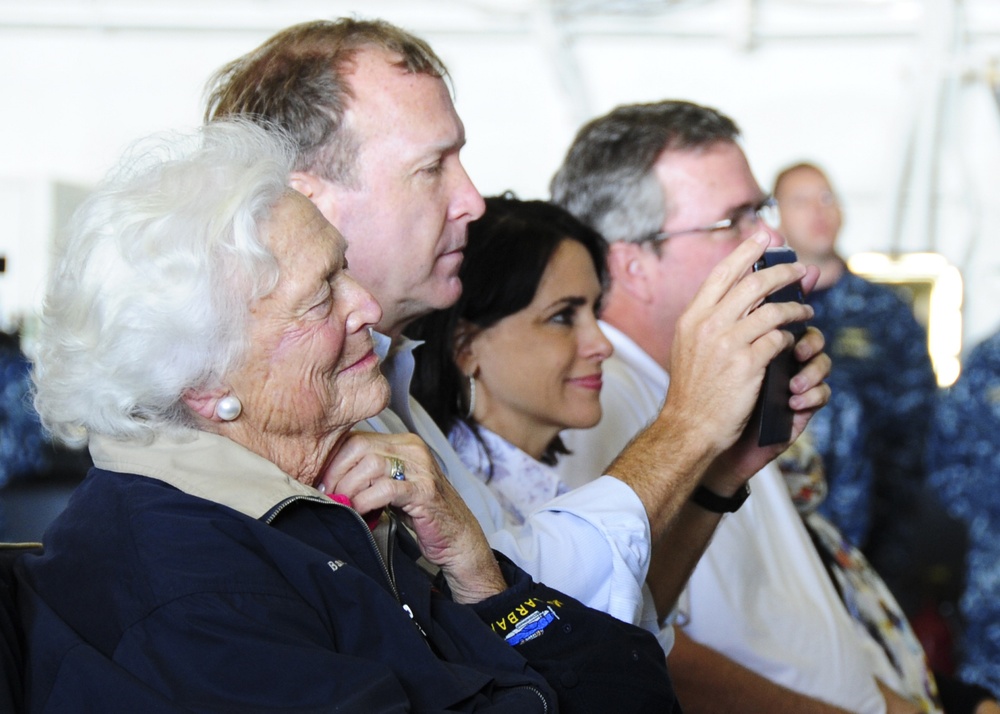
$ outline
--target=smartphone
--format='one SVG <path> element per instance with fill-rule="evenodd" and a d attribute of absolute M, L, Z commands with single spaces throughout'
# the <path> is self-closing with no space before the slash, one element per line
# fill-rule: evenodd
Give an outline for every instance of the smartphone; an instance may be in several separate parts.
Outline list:
<path fill-rule="evenodd" d="M 747 428 L 756 435 L 758 445 L 763 446 L 790 441 L 794 413 L 788 405 L 791 396 L 790 381 L 800 368 L 793 354 L 793 348 L 788 348 L 775 357 L 766 369 L 759 396 Z M 796 252 L 788 247 L 768 248 L 763 255 L 753 266 L 754 272 L 782 263 L 791 263 L 797 260 Z M 796 281 L 767 296 L 764 302 L 803 302 L 803 295 L 800 283 Z M 806 330 L 806 322 L 795 322 L 781 327 L 793 334 L 797 342 Z"/>

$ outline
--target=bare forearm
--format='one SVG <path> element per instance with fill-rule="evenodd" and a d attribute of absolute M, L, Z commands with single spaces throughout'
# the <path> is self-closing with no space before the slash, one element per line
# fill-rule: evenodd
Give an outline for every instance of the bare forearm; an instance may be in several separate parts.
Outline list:
<path fill-rule="evenodd" d="M 683 417 L 676 417 L 670 409 L 668 404 L 658 418 L 629 444 L 606 471 L 628 484 L 642 501 L 649 519 L 653 543 L 657 543 L 670 527 L 687 502 L 693 490 L 718 455 L 718 450 L 710 440 L 700 438 L 696 431 L 685 425 Z"/>
<path fill-rule="evenodd" d="M 652 594 L 658 615 L 662 619 L 672 610 L 705 549 L 721 519 L 721 515 L 709 511 L 689 502 L 682 506 L 661 540 L 654 545 L 646 582 Z"/>
<path fill-rule="evenodd" d="M 678 697 L 686 714 L 728 714 L 732 712 L 765 712 L 769 714 L 848 714 L 846 710 L 793 691 L 764 678 L 721 654 L 694 641 L 678 627 L 675 644 L 668 658 L 668 664 Z"/>

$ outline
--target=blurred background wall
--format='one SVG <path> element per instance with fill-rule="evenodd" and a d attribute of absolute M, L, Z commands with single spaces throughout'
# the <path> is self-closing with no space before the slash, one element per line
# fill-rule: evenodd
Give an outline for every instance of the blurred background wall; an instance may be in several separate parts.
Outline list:
<path fill-rule="evenodd" d="M 679 97 L 713 105 L 734 117 L 742 127 L 750 161 L 765 189 L 781 165 L 807 157 L 827 167 L 844 205 L 843 253 L 937 251 L 961 271 L 965 281 L 963 342 L 967 347 L 998 326 L 1000 297 L 1000 114 L 994 85 L 1000 80 L 1000 1 L 988 0 L 370 0 L 352 3 L 329 0 L 0 0 L 0 250 L 6 269 L 0 276 L 0 328 L 23 324 L 29 340 L 51 244 L 75 205 L 131 140 L 159 129 L 194 126 L 201 120 L 204 82 L 214 70 L 291 23 L 346 14 L 389 19 L 426 38 L 448 64 L 469 141 L 462 158 L 482 193 L 514 189 L 521 197 L 547 197 L 547 185 L 578 125 L 620 103 Z"/>

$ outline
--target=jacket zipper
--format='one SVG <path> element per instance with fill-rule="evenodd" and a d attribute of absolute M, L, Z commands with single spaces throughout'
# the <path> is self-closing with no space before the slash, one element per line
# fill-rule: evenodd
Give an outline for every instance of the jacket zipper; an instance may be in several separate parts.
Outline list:
<path fill-rule="evenodd" d="M 384 575 L 394 597 L 401 606 L 417 629 L 426 640 L 427 634 L 416 620 L 410 607 L 403 602 L 394 580 L 392 564 L 392 548 L 387 546 L 388 563 L 377 546 L 373 533 L 359 513 L 346 505 L 337 503 L 331 500 L 322 500 L 306 496 L 296 495 L 287 498 L 275 505 L 262 519 L 265 524 L 271 525 L 274 519 L 288 506 L 292 503 L 299 500 L 306 500 L 317 503 L 328 504 L 332 506 L 347 509 L 363 528 L 373 552 L 375 553 Z M 387 542 L 391 543 L 397 527 L 394 519 L 390 518 L 389 531 Z"/>
<path fill-rule="evenodd" d="M 548 706 L 546 698 L 543 694 L 538 688 L 533 685 L 523 685 L 514 688 L 524 688 L 528 690 L 536 695 L 540 701 L 542 705 L 542 714 L 548 714 Z"/>
<path fill-rule="evenodd" d="M 306 500 L 318 503 L 323 503 L 349 510 L 367 534 L 370 546 L 375 553 L 388 583 L 395 598 L 409 616 L 411 621 L 430 646 L 428 635 L 417 621 L 410 607 L 403 602 L 394 581 L 392 562 L 392 548 L 387 546 L 388 563 L 377 546 L 373 533 L 359 513 L 346 505 L 337 503 L 331 500 L 324 500 L 296 495 L 285 499 L 274 506 L 262 519 L 265 524 L 270 525 L 280 512 L 292 503 L 298 500 Z M 548 714 L 548 704 L 543 692 L 533 685 L 518 685 L 512 689 L 525 688 L 537 696 L 542 705 L 542 714 Z M 390 544 L 396 532 L 397 526 L 395 519 L 390 516 L 388 540 Z"/>

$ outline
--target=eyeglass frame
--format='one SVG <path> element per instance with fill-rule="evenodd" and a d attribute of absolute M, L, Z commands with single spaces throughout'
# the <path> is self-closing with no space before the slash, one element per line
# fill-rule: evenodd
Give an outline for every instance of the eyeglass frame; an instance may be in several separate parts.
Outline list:
<path fill-rule="evenodd" d="M 755 205 L 745 206 L 735 210 L 731 216 L 706 226 L 675 231 L 658 231 L 641 239 L 636 243 L 650 243 L 659 244 L 673 237 L 697 233 L 715 233 L 726 230 L 739 229 L 739 223 L 746 216 L 753 216 L 751 225 L 756 225 L 761 222 L 773 229 L 777 228 L 780 223 L 780 215 L 777 201 L 773 195 L 767 195 Z"/>

